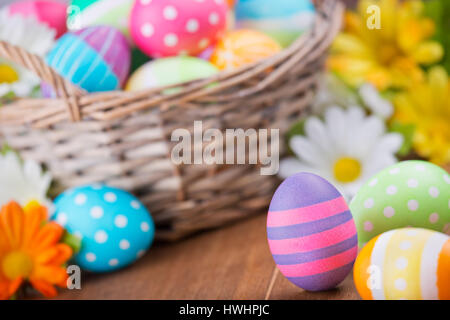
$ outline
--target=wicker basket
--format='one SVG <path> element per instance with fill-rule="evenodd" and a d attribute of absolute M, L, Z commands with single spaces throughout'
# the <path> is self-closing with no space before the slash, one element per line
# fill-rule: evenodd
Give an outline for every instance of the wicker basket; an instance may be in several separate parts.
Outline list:
<path fill-rule="evenodd" d="M 313 28 L 287 49 L 269 59 L 209 78 L 174 86 L 180 89 L 167 94 L 167 87 L 133 93 L 121 91 L 87 94 L 59 76 L 39 58 L 7 43 L 0 41 L 0 55 L 32 70 L 42 79 L 53 86 L 60 95 L 59 99 L 24 99 L 0 108 L 0 133 L 9 145 L 20 152 L 23 157 L 36 160 L 46 165 L 63 188 L 96 182 L 104 182 L 130 191 L 139 197 L 152 213 L 157 227 L 157 239 L 175 240 L 200 230 L 216 227 L 266 210 L 278 182 L 275 176 L 263 176 L 256 165 L 185 165 L 175 166 L 170 157 L 173 146 L 171 135 L 174 129 L 185 128 L 192 131 L 196 120 L 203 120 L 203 129 L 216 128 L 223 130 L 230 128 L 278 128 L 282 137 L 293 123 L 305 115 L 313 97 L 319 73 L 323 67 L 327 49 L 340 28 L 343 6 L 338 0 L 315 1 L 318 14 Z"/>

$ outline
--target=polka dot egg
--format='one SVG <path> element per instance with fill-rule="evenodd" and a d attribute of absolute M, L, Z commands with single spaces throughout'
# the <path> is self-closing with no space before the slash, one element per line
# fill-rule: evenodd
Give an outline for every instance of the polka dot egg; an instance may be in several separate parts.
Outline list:
<path fill-rule="evenodd" d="M 125 38 L 117 29 L 106 26 L 95 26 L 68 33 L 61 37 L 46 58 L 47 63 L 62 76 L 82 88 L 89 92 L 96 92 L 116 90 L 121 88 L 126 80 L 129 71 L 131 60 L 131 55 L 129 46 Z M 50 96 L 47 92 L 46 96 Z"/>
<path fill-rule="evenodd" d="M 315 16 L 315 8 L 310 0 L 239 0 L 236 4 L 237 27 L 242 28 L 258 30 L 267 34 L 276 40 L 283 46 L 288 46 L 313 24 Z"/>
<path fill-rule="evenodd" d="M 130 29 L 133 40 L 140 49 L 147 54 L 153 57 L 161 57 L 172 56 L 180 54 L 198 55 L 209 46 L 215 43 L 225 31 L 227 26 L 227 18 L 228 4 L 223 0 L 161 0 L 157 1 L 141 0 L 137 0 L 132 9 L 130 19 Z"/>
<path fill-rule="evenodd" d="M 450 237 L 442 233 L 425 229 L 405 228 L 388 231 L 373 239 L 361 250 L 356 261 L 354 269 L 354 279 L 357 290 L 363 299 L 368 300 L 450 300 Z"/>
<path fill-rule="evenodd" d="M 282 50 L 279 44 L 268 36 L 257 31 L 249 30 L 236 30 L 228 33 L 217 45 L 211 56 L 210 61 L 221 70 L 237 68 L 245 65 L 271 56 Z"/>
<path fill-rule="evenodd" d="M 318 291 L 332 289 L 344 280 L 351 271 L 357 254 L 357 237 L 355 225 L 352 216 L 344 199 L 334 186 L 324 179 L 316 175 L 308 173 L 299 173 L 288 178 L 279 186 L 274 195 L 270 205 L 267 221 L 267 233 L 270 250 L 277 266 L 283 275 L 291 282 L 297 286 L 309 291 Z"/>
<path fill-rule="evenodd" d="M 143 255 L 150 246 L 154 237 L 154 223 L 149 213 L 136 197 L 122 190 L 102 185 L 90 185 L 69 190 L 58 197 L 55 202 L 55 212 L 54 219 L 71 233 L 81 238 L 81 250 L 75 257 L 75 263 L 86 270 L 94 272 L 107 272 L 116 270 L 129 265 Z"/>
<path fill-rule="evenodd" d="M 441 168 L 428 162 L 420 161 L 404 161 L 382 171 L 370 179 L 359 191 L 350 205 L 357 227 L 361 247 L 374 237 L 388 230 L 406 227 L 420 227 L 450 234 L 450 176 Z"/>
<path fill-rule="evenodd" d="M 68 12 L 67 24 L 70 30 L 78 30 L 86 27 L 98 25 L 107 25 L 115 27 L 122 32 L 125 36 L 129 36 L 128 19 L 134 0 L 72 0 Z"/>

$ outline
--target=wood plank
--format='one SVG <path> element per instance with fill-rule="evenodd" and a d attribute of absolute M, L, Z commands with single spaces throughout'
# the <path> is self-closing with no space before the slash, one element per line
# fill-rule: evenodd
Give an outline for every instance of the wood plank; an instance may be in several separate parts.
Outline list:
<path fill-rule="evenodd" d="M 273 262 L 267 244 L 265 232 L 265 217 L 263 215 L 223 229 L 202 234 L 179 243 L 172 244 L 158 245 L 150 250 L 148 254 L 135 264 L 127 269 L 112 274 L 89 275 L 83 276 L 82 291 L 65 291 L 57 298 L 64 299 L 264 299 L 273 269 Z"/>
<path fill-rule="evenodd" d="M 351 274 L 335 289 L 321 292 L 310 292 L 300 289 L 283 277 L 281 273 L 277 270 L 276 274 L 277 274 L 276 280 L 273 288 L 268 296 L 269 300 L 358 300 L 360 299 L 353 282 L 353 278 Z"/>

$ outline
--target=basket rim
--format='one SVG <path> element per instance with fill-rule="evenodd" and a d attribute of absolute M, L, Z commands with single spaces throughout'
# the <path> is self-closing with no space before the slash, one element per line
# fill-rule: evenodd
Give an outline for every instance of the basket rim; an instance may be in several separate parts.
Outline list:
<path fill-rule="evenodd" d="M 105 92 L 87 93 L 59 75 L 39 57 L 4 41 L 0 41 L 0 57 L 4 57 L 30 70 L 47 83 L 54 87 L 60 98 L 30 98 L 18 99 L 0 108 L 0 125 L 30 125 L 37 128 L 42 128 L 66 121 L 78 122 L 88 118 L 95 121 L 110 121 L 130 115 L 136 112 L 151 109 L 156 107 L 167 108 L 194 101 L 199 101 L 206 96 L 214 95 L 214 101 L 227 101 L 231 99 L 242 99 L 265 89 L 298 62 L 302 60 L 309 62 L 307 57 L 319 52 L 325 52 L 340 29 L 344 5 L 338 0 L 316 1 L 316 15 L 314 25 L 304 33 L 291 45 L 275 55 L 235 69 L 222 71 L 210 77 L 171 85 L 131 92 L 120 90 Z M 231 95 L 219 96 L 214 94 L 271 70 L 264 80 L 251 88 L 247 88 Z M 168 94 L 165 90 L 178 88 L 181 90 Z"/>

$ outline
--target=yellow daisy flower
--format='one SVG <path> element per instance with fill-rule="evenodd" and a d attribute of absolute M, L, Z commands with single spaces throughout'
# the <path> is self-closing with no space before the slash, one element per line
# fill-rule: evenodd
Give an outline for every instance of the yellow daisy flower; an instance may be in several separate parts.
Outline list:
<path fill-rule="evenodd" d="M 357 12 L 347 12 L 345 16 L 345 29 L 335 40 L 328 63 L 329 68 L 340 76 L 351 86 L 358 87 L 365 82 L 370 82 L 381 90 L 394 87 L 401 88 L 408 86 L 411 81 L 419 81 L 424 77 L 420 66 L 432 64 L 442 59 L 443 49 L 439 43 L 429 40 L 435 31 L 435 26 L 432 20 L 423 16 L 424 4 L 420 1 L 413 0 L 402 2 L 398 0 L 360 0 Z"/>
<path fill-rule="evenodd" d="M 445 69 L 440 67 L 433 67 L 428 73 L 425 80 L 418 83 L 413 84 L 410 89 L 396 95 L 394 101 L 396 111 L 392 120 L 405 124 L 414 124 L 416 128 L 413 140 L 414 148 L 419 155 L 437 164 L 441 165 L 450 164 L 450 79 Z"/>

